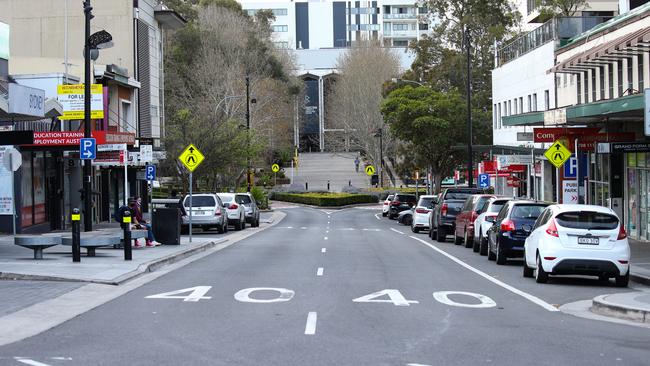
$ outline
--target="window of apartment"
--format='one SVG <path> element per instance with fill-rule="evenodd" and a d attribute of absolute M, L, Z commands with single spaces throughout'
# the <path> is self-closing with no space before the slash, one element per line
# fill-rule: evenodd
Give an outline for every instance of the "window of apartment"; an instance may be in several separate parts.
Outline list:
<path fill-rule="evenodd" d="M 512 115 L 512 103 L 509 99 L 508 101 L 508 114 L 509 116 Z"/>
<path fill-rule="evenodd" d="M 608 88 L 609 98 L 613 98 L 614 96 L 614 92 L 613 94 L 614 88 L 614 77 L 613 64 L 609 64 L 607 65 L 608 73 L 608 84 L 609 82 Z"/>
<path fill-rule="evenodd" d="M 273 42 L 276 47 L 280 49 L 288 49 L 288 42 L 283 41 L 279 41 L 277 42 Z"/>
<path fill-rule="evenodd" d="M 645 55 L 642 54 L 638 55 L 638 91 L 641 92 L 644 90 L 644 62 L 644 56 Z"/>
<path fill-rule="evenodd" d="M 577 89 L 576 87 L 577 93 L 577 104 L 581 104 L 582 102 L 581 98 L 582 94 L 582 89 L 581 74 L 577 74 Z"/>
<path fill-rule="evenodd" d="M 618 92 L 617 96 L 619 97 L 622 96 L 623 92 L 624 85 L 623 80 L 623 60 L 618 60 L 617 65 L 617 69 L 618 85 L 617 83 L 618 88 Z"/>
<path fill-rule="evenodd" d="M 520 113 L 524 113 L 524 106 L 523 97 L 519 97 L 519 103 L 520 109 Z"/>
<path fill-rule="evenodd" d="M 390 14 L 391 12 L 391 7 L 386 5 L 384 7 L 384 14 Z"/>
<path fill-rule="evenodd" d="M 603 66 L 602 66 L 598 69 L 599 73 L 600 91 L 600 99 L 605 99 L 605 70 Z"/>
<path fill-rule="evenodd" d="M 535 92 L 533 95 L 533 111 L 537 111 L 537 95 Z"/>
<path fill-rule="evenodd" d="M 286 8 L 282 9 L 272 9 L 273 14 L 276 16 L 284 16 L 288 15 L 288 12 Z"/>
<path fill-rule="evenodd" d="M 428 30 L 428 23 L 419 23 L 418 26 L 419 30 Z"/>
<path fill-rule="evenodd" d="M 597 100 L 597 93 L 596 74 L 596 69 L 592 69 L 590 70 L 591 74 L 591 93 L 592 97 L 591 101 L 594 102 Z"/>
<path fill-rule="evenodd" d="M 627 61 L 627 75 L 628 81 L 627 83 L 628 95 L 630 92 L 633 88 L 633 58 L 628 58 Z"/>
<path fill-rule="evenodd" d="M 417 30 L 417 25 L 418 24 L 415 23 L 411 24 L 411 30 Z"/>
<path fill-rule="evenodd" d="M 394 40 L 393 42 L 393 46 L 398 47 L 407 47 L 409 41 L 407 40 Z"/>
<path fill-rule="evenodd" d="M 273 25 L 272 27 L 272 31 L 275 32 L 288 32 L 288 26 L 286 25 Z"/>
<path fill-rule="evenodd" d="M 584 78 L 584 103 L 588 103 L 589 101 L 589 74 L 588 72 L 584 72 L 583 74 Z"/>
<path fill-rule="evenodd" d="M 246 13 L 250 16 L 254 16 L 256 14 L 257 10 L 258 9 L 245 9 Z"/>
<path fill-rule="evenodd" d="M 529 95 L 527 96 L 528 100 L 528 110 L 526 111 L 531 112 L 532 110 L 532 106 L 531 95 Z"/>
<path fill-rule="evenodd" d="M 508 111 L 507 108 L 507 104 L 504 100 L 503 105 L 503 116 L 507 116 L 508 115 L 507 112 Z"/>
<path fill-rule="evenodd" d="M 567 74 L 562 74 L 562 84 L 565 88 L 567 85 Z"/>
<path fill-rule="evenodd" d="M 409 24 L 399 23 L 394 23 L 392 29 L 395 31 L 408 31 L 409 29 Z"/>
<path fill-rule="evenodd" d="M 497 109 L 497 105 L 495 104 L 493 104 L 493 129 L 495 129 L 497 128 L 498 118 Z"/>
<path fill-rule="evenodd" d="M 514 113 L 515 115 L 518 114 L 518 108 L 517 99 L 515 99 L 517 98 L 513 99 L 514 109 Z"/>
<path fill-rule="evenodd" d="M 384 32 L 390 32 L 391 28 L 391 23 L 384 23 Z"/>
<path fill-rule="evenodd" d="M 421 14 L 427 14 L 428 12 L 428 8 L 426 7 L 419 7 L 418 9 L 418 13 Z"/>
<path fill-rule="evenodd" d="M 549 90 L 545 90 L 544 93 L 544 95 L 545 109 L 548 110 L 550 109 L 550 94 Z"/>
<path fill-rule="evenodd" d="M 501 105 L 499 102 L 498 106 L 497 121 L 497 128 L 500 129 L 502 124 L 501 115 Z"/>

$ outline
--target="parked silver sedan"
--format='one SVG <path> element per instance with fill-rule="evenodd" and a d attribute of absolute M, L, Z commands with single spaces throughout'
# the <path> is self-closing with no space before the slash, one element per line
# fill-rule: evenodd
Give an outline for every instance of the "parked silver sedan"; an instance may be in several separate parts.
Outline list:
<path fill-rule="evenodd" d="M 245 210 L 245 221 L 251 225 L 251 227 L 259 227 L 260 213 L 259 208 L 253 196 L 249 193 L 237 193 L 235 196 L 235 201 L 239 204 L 244 206 Z"/>
<path fill-rule="evenodd" d="M 236 198 L 235 200 L 236 194 L 234 193 L 217 193 L 217 195 L 222 201 L 227 213 L 228 224 L 234 226 L 235 230 L 240 230 L 244 229 L 246 224 L 245 213 L 245 209 L 244 205 L 237 203 Z"/>

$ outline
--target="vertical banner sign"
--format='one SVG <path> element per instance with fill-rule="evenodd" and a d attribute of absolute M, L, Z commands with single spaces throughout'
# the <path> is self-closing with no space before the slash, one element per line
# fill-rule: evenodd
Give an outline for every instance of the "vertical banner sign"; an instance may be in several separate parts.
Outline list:
<path fill-rule="evenodd" d="M 0 146 L 0 215 L 12 215 L 14 210 L 12 188 L 12 171 L 6 168 L 2 162 L 4 157 L 5 151 L 9 150 L 12 146 Z"/>
<path fill-rule="evenodd" d="M 644 132 L 645 136 L 650 136 L 650 88 L 646 88 L 644 91 Z"/>

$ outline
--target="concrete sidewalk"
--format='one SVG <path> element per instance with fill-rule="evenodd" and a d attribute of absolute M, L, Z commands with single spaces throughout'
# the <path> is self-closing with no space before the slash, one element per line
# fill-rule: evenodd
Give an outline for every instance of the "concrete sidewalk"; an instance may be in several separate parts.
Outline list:
<path fill-rule="evenodd" d="M 614 317 L 631 321 L 650 324 L 650 293 L 646 292 L 633 292 L 629 293 L 622 293 L 607 295 L 602 295 L 595 298 L 594 299 L 590 310 L 594 313 L 601 315 Z"/>

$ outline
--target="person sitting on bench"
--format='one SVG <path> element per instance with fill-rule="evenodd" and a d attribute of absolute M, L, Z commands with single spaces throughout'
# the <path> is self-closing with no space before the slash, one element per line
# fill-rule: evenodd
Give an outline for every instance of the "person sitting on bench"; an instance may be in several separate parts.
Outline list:
<path fill-rule="evenodd" d="M 134 224 L 137 228 L 138 226 L 146 228 L 148 236 L 146 240 L 146 247 L 152 247 L 162 245 L 155 241 L 151 224 L 148 224 L 143 218 L 141 208 L 141 197 L 137 197 L 131 201 L 130 206 L 133 211 Z M 135 243 L 135 247 L 140 247 L 138 242 L 136 239 Z"/>

